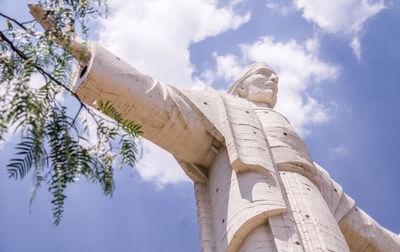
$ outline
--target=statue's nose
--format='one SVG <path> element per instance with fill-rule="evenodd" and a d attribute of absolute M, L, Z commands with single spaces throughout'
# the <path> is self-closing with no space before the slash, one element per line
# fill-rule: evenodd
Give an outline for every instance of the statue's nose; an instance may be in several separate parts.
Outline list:
<path fill-rule="evenodd" d="M 279 77 L 274 74 L 272 74 L 270 78 L 270 81 L 272 81 L 276 83 L 277 84 L 278 84 L 279 78 Z"/>

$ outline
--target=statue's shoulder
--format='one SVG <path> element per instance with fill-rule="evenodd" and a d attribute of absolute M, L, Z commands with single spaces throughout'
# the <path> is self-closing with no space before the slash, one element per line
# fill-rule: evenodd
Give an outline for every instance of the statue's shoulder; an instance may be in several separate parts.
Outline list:
<path fill-rule="evenodd" d="M 219 105 L 219 101 L 221 96 L 221 92 L 219 92 L 210 87 L 207 87 L 202 90 L 189 88 L 183 88 L 173 87 L 177 93 L 184 97 L 186 101 L 190 103 L 199 109 L 199 110 L 208 115 L 214 111 L 215 114 L 216 110 L 216 109 Z"/>
<path fill-rule="evenodd" d="M 221 99 L 220 92 L 217 91 L 211 88 L 206 88 L 202 90 L 196 89 L 175 87 L 171 87 L 193 110 L 198 112 L 204 118 L 203 121 L 207 126 L 208 131 L 219 141 L 223 142 L 223 138 L 221 129 L 220 118 L 221 112 L 223 108 L 223 104 Z"/>
<path fill-rule="evenodd" d="M 188 88 L 172 86 L 168 86 L 171 88 L 175 90 L 176 92 L 181 94 L 192 100 L 197 100 L 201 98 L 206 99 L 211 99 L 217 97 L 218 95 L 219 97 L 221 92 L 217 91 L 214 89 L 210 87 L 206 87 L 203 89 Z"/>

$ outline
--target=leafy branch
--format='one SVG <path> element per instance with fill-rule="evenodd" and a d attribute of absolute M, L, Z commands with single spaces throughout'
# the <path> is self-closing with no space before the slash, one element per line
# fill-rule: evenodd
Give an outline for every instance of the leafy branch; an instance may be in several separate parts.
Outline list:
<path fill-rule="evenodd" d="M 47 11 L 43 17 L 54 25 L 54 29 L 43 31 L 36 22 L 30 20 L 23 22 L 0 12 L 0 22 L 5 21 L 8 28 L 0 31 L 0 141 L 6 141 L 9 134 L 20 135 L 20 141 L 16 144 L 14 156 L 10 160 L 7 166 L 9 178 L 22 179 L 31 173 L 33 181 L 33 192 L 31 196 L 31 203 L 40 187 L 46 184 L 52 197 L 54 224 L 58 226 L 64 213 L 64 205 L 67 198 L 65 191 L 69 184 L 74 183 L 81 177 L 87 178 L 90 182 L 99 184 L 105 195 L 112 195 L 114 189 L 113 172 L 116 161 L 122 167 L 126 165 L 134 167 L 137 161 L 138 148 L 135 140 L 141 135 L 140 126 L 133 121 L 124 120 L 121 114 L 108 102 L 100 101 L 98 109 L 113 120 L 108 119 L 81 101 L 79 97 L 69 88 L 71 80 L 71 67 L 74 62 L 72 55 L 55 44 L 53 40 L 61 42 L 64 49 L 74 46 L 71 39 L 77 33 L 87 37 L 88 28 L 85 23 L 89 17 L 95 15 L 104 15 L 108 12 L 105 0 L 81 0 L 77 1 L 65 0 L 47 0 L 42 3 Z M 94 131 L 95 138 L 90 137 Z"/>
<path fill-rule="evenodd" d="M 129 166 L 133 167 L 137 160 L 136 155 L 138 151 L 135 143 L 132 139 L 139 137 L 143 133 L 140 129 L 140 125 L 136 124 L 133 120 L 125 120 L 122 118 L 122 114 L 117 111 L 113 106 L 110 101 L 106 101 L 100 100 L 98 104 L 98 109 L 106 115 L 113 119 L 117 123 L 117 127 L 121 127 L 124 132 L 120 140 L 121 149 L 120 151 L 120 155 L 122 159 L 120 163 L 122 165 L 126 164 Z"/>

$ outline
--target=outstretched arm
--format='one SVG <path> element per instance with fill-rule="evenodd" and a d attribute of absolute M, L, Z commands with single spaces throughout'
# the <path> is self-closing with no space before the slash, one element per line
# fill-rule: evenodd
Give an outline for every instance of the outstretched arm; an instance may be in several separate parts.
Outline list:
<path fill-rule="evenodd" d="M 354 200 L 344 193 L 341 186 L 331 179 L 327 171 L 322 168 L 318 164 L 314 163 L 319 175 L 319 180 L 321 187 L 321 192 L 337 222 L 348 244 L 351 251 L 400 251 L 400 237 L 380 225 L 366 213 L 356 206 Z"/>
<path fill-rule="evenodd" d="M 356 206 L 353 207 L 339 222 L 339 226 L 350 247 L 351 251 L 400 251 L 400 237 L 380 225 L 373 219 L 367 214 Z"/>
<path fill-rule="evenodd" d="M 131 66 L 95 42 L 85 43 L 76 36 L 69 37 L 56 27 L 53 21 L 40 4 L 30 4 L 31 13 L 50 34 L 52 39 L 64 49 L 71 53 L 78 61 L 74 82 L 74 91 L 84 103 L 95 107 L 99 100 L 110 101 L 117 110 L 122 113 L 124 119 L 134 120 L 141 125 L 141 129 L 144 133 L 143 136 L 171 153 L 185 162 L 201 164 L 207 155 L 213 138 L 208 134 L 201 114 L 171 87 L 154 80 L 150 77 L 141 73 Z"/>
<path fill-rule="evenodd" d="M 110 101 L 125 119 L 134 120 L 142 126 L 143 136 L 186 162 L 199 162 L 198 160 L 207 150 L 213 140 L 202 123 L 201 116 L 190 104 L 171 87 L 159 82 L 140 72 L 96 43 L 90 43 L 91 57 L 90 62 L 78 66 L 74 83 L 74 91 L 83 101 L 95 107 L 100 98 L 105 101 Z"/>

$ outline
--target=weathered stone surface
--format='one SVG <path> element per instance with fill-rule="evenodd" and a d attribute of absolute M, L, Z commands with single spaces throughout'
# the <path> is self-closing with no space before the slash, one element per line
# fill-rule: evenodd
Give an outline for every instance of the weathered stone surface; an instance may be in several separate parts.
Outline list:
<path fill-rule="evenodd" d="M 126 119 L 132 119 L 141 124 L 146 138 L 173 154 L 185 172 L 194 181 L 201 251 L 350 251 L 395 251 L 400 251 L 400 238 L 382 227 L 356 206 L 352 200 L 322 167 L 313 162 L 306 147 L 286 118 L 272 109 L 276 102 L 278 78 L 271 68 L 260 62 L 246 69 L 229 90 L 229 94 L 218 92 L 209 88 L 202 91 L 172 87 L 161 83 L 141 73 L 95 43 L 90 43 L 90 60 L 77 68 L 75 82 L 76 93 L 85 102 L 93 106 L 101 99 L 111 101 Z"/>
<path fill-rule="evenodd" d="M 246 237 L 239 249 L 238 251 L 241 252 L 245 252 L 250 251 L 254 252 L 277 251 L 277 249 L 274 242 L 275 238 L 272 235 L 271 229 L 268 222 L 266 223 L 261 225 L 253 229 L 250 234 Z"/>
<path fill-rule="evenodd" d="M 268 175 L 253 171 L 242 172 L 237 174 L 231 167 L 226 149 L 222 148 L 218 154 L 210 168 L 208 185 L 215 230 L 217 251 L 237 251 L 241 243 L 254 228 L 262 224 L 267 222 L 268 217 L 282 214 L 286 208 L 286 204 L 281 195 L 279 186 L 270 186 Z"/>

